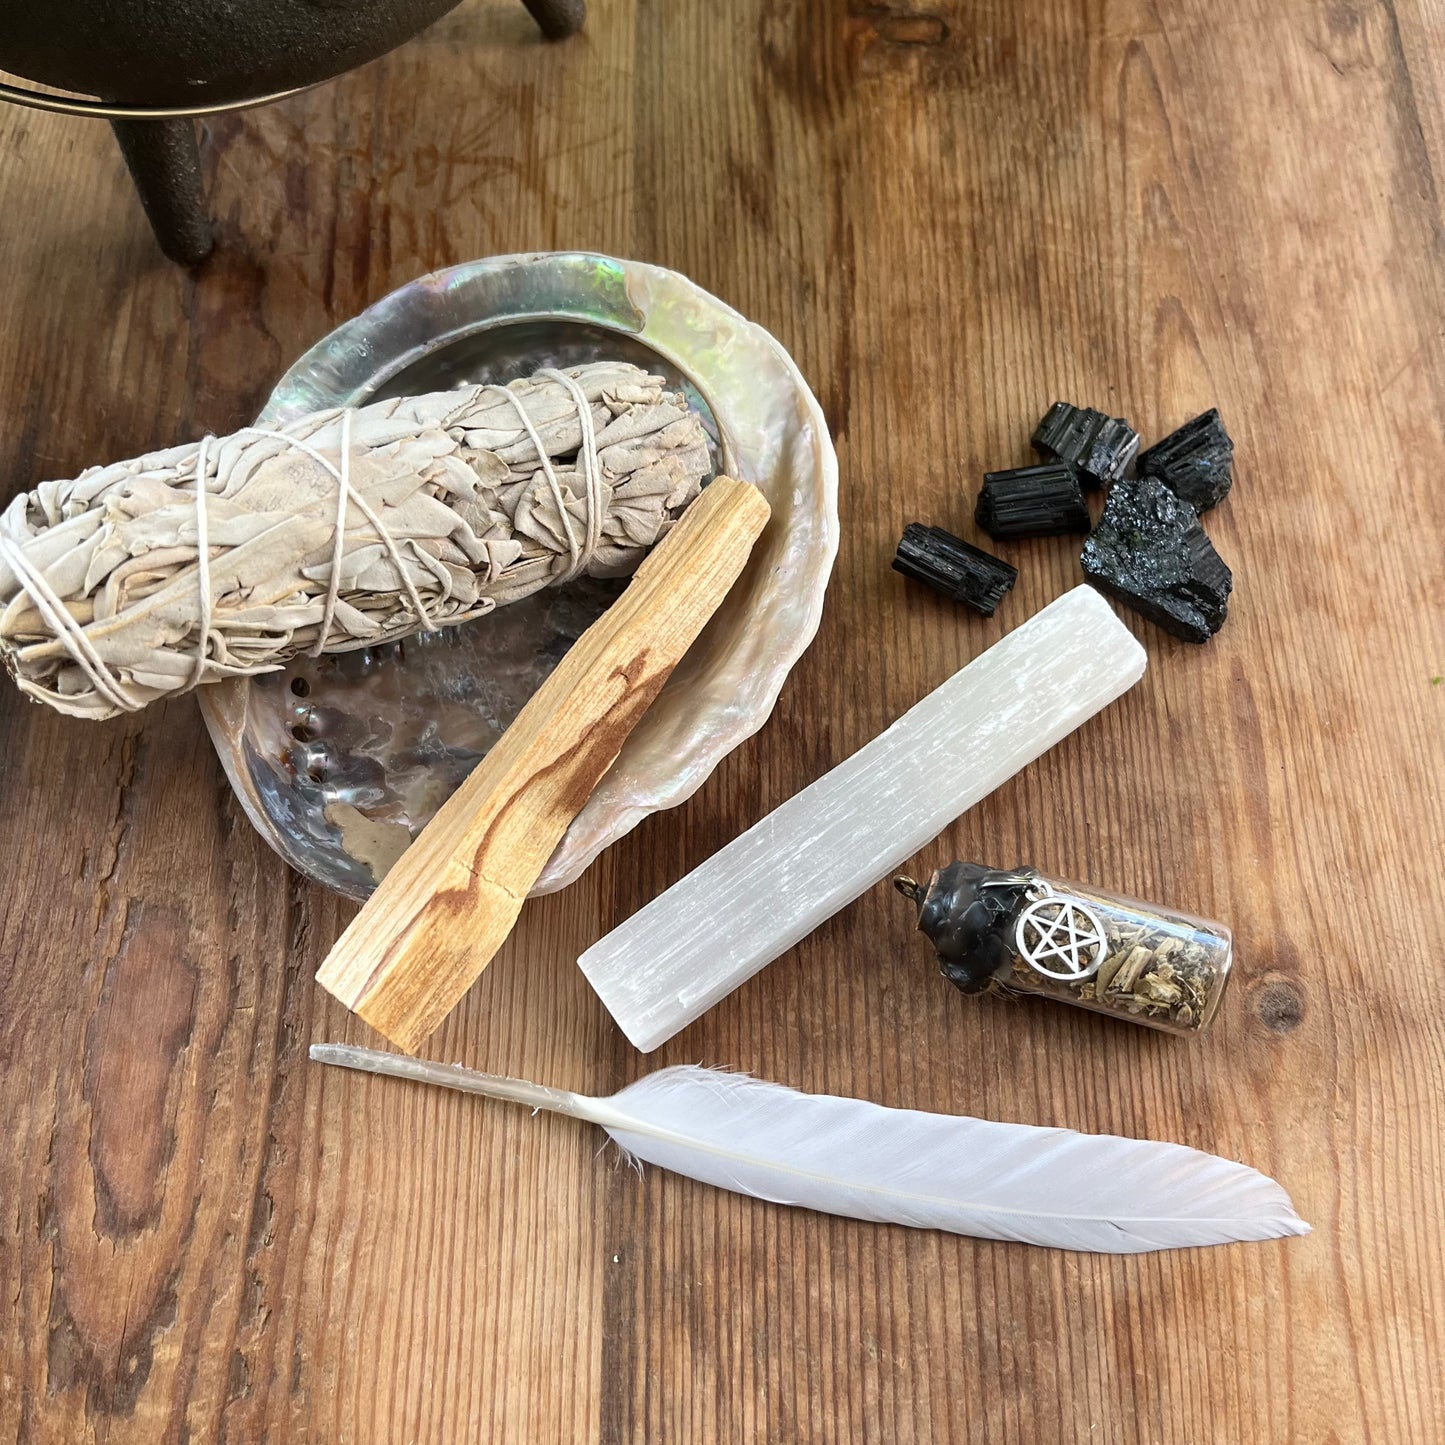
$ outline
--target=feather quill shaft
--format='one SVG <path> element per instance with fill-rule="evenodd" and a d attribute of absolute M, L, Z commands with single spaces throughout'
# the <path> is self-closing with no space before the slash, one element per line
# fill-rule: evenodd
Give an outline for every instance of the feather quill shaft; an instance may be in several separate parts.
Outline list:
<path fill-rule="evenodd" d="M 1075 1250 L 1123 1253 L 1300 1235 L 1309 1232 L 1278 1183 L 1244 1165 L 1179 1145 L 888 1108 L 858 1099 L 808 1094 L 741 1075 L 688 1066 L 658 1070 L 609 1097 L 597 1098 L 397 1055 L 343 1045 L 314 1045 L 312 1060 L 494 1097 L 587 1120 L 601 1126 L 628 1156 L 734 1192 L 846 1217 Z"/>

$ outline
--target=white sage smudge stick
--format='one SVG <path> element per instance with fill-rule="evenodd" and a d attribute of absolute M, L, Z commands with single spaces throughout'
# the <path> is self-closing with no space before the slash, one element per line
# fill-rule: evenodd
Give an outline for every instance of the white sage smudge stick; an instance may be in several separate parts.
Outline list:
<path fill-rule="evenodd" d="M 601 1126 L 627 1156 L 742 1195 L 851 1218 L 1066 1249 L 1122 1254 L 1308 1234 L 1282 1186 L 1250 1167 L 1186 1146 L 885 1107 L 855 1098 L 800 1093 L 781 1085 L 710 1069 L 682 1065 L 653 1072 L 605 1099 L 339 1043 L 310 1047 L 311 1060 L 487 1096 L 582 1119 Z"/>
<path fill-rule="evenodd" d="M 23 692 L 71 715 L 104 719 L 210 680 L 276 670 L 295 654 L 347 651 L 473 618 L 574 576 L 611 577 L 629 575 L 695 496 L 712 468 L 702 421 L 662 380 L 626 363 L 599 362 L 515 381 L 314 413 L 278 428 L 255 427 L 87 471 L 18 496 L 0 517 L 0 653 Z"/>

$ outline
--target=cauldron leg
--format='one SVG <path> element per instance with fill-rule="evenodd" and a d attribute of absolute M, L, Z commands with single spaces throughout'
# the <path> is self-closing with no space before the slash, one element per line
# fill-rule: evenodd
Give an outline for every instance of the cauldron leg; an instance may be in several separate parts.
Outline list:
<path fill-rule="evenodd" d="M 586 16 L 586 0 L 524 0 L 525 5 L 539 26 L 545 38 L 549 40 L 560 40 L 580 31 L 584 27 Z"/>
<path fill-rule="evenodd" d="M 170 259 L 188 267 L 206 259 L 214 244 L 201 178 L 198 147 L 193 123 L 190 119 L 144 120 L 112 120 L 112 127 L 161 250 Z"/>

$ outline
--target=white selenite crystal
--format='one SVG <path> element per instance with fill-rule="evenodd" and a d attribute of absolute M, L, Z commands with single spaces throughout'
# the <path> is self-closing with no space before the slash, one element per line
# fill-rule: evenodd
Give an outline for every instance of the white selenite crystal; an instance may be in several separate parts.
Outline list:
<path fill-rule="evenodd" d="M 959 816 L 1132 686 L 1145 672 L 1146 653 L 1097 592 L 1082 585 L 1040 611 L 937 688 L 870 743 L 753 826 L 586 951 L 579 962 L 587 978 L 631 1042 L 644 1053 L 655 1049 L 912 856 Z"/>

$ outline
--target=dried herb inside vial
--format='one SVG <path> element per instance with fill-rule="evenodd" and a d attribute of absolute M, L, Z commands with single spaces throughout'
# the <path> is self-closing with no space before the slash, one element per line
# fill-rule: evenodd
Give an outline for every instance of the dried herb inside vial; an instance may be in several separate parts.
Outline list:
<path fill-rule="evenodd" d="M 1203 943 L 1186 940 L 1167 930 L 1143 930 L 1136 935 L 1106 929 L 1111 948 L 1091 985 L 1095 1001 L 1131 1015 L 1165 1019 L 1185 1029 L 1201 1025 L 1219 973 Z"/>
<path fill-rule="evenodd" d="M 1219 942 L 1213 951 L 1197 939 L 1182 938 L 1176 929 L 1137 922 L 1127 923 L 1100 906 L 1098 900 L 1085 898 L 1103 917 L 1108 950 L 1095 975 L 1078 983 L 1062 980 L 1044 980 L 1020 957 L 1014 958 L 1010 983 L 1029 992 L 1047 992 L 1143 1022 L 1172 1025 L 1177 1030 L 1192 1030 L 1202 1027 L 1221 974 L 1215 958 L 1226 945 Z"/>

